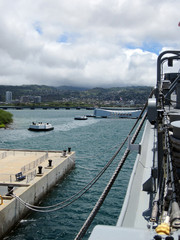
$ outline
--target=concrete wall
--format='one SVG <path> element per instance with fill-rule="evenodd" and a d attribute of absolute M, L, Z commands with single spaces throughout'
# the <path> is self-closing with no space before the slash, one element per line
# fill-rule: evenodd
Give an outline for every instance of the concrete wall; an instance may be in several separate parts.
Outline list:
<path fill-rule="evenodd" d="M 34 178 L 33 183 L 30 182 L 30 186 L 26 187 L 20 187 L 15 190 L 14 193 L 25 201 L 31 204 L 35 204 L 39 202 L 39 201 L 57 182 L 58 181 L 64 177 L 64 175 L 68 173 L 75 165 L 74 158 L 75 158 L 75 154 L 73 153 L 62 162 L 59 165 L 55 166 L 46 173 L 43 174 L 43 176 L 39 176 Z M 16 199 L 11 199 L 13 200 L 8 200 L 4 201 L 4 204 L 0 206 L 0 238 L 2 237 L 10 231 L 10 230 L 30 211 Z"/>

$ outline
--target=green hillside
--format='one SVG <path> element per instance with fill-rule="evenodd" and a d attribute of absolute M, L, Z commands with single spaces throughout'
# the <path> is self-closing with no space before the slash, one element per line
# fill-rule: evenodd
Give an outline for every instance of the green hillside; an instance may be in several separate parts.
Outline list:
<path fill-rule="evenodd" d="M 81 102 L 88 103 L 91 105 L 101 104 L 102 105 L 108 102 L 110 103 L 120 102 L 123 104 L 129 103 L 127 102 L 132 101 L 136 104 L 144 104 L 146 101 L 149 94 L 151 90 L 151 87 L 142 86 L 136 87 L 124 87 L 102 88 L 97 88 L 89 89 L 73 87 L 56 87 L 41 85 L 30 85 L 14 86 L 10 86 L 0 85 L 0 101 L 5 103 L 5 95 L 6 91 L 12 91 L 13 100 L 19 100 L 23 96 L 41 96 L 42 103 L 59 102 L 66 102 L 83 103 Z"/>

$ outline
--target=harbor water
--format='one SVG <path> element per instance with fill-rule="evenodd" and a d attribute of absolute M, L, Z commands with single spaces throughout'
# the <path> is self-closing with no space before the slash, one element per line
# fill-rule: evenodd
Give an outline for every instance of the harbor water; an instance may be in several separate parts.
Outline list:
<path fill-rule="evenodd" d="M 76 115 L 89 115 L 94 113 L 90 110 L 72 110 L 61 109 L 57 110 L 53 109 L 48 110 L 38 109 L 36 110 L 24 109 L 22 110 L 9 110 L 13 115 L 14 122 L 9 129 L 0 129 L 0 148 L 13 149 L 55 150 L 67 150 L 70 146 L 72 150 L 76 152 L 76 166 L 66 178 L 55 186 L 41 202 L 42 207 L 56 204 L 65 200 L 73 195 L 81 189 L 96 176 L 96 175 L 111 158 L 124 140 L 134 124 L 136 120 L 132 119 L 104 119 L 88 118 L 88 120 L 82 121 L 73 120 Z M 56 239 L 73 240 L 97 201 L 114 171 L 123 154 L 127 144 L 126 145 L 111 166 L 93 187 L 80 198 L 65 208 L 54 212 L 46 213 L 31 212 L 26 218 L 22 220 L 14 230 L 4 239 L 13 240 L 25 239 L 26 240 L 42 240 Z M 131 153 L 104 203 L 93 222 L 84 239 L 88 239 L 93 227 L 98 224 L 111 225 L 115 225 L 117 221 L 125 195 L 130 174 L 136 157 L 136 153 Z M 54 130 L 49 132 L 32 132 L 27 130 L 31 122 L 46 122 L 50 123 L 54 126 Z"/>

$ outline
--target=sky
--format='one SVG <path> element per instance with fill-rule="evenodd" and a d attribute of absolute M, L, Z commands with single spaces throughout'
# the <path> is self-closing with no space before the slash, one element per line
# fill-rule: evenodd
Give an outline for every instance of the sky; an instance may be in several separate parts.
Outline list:
<path fill-rule="evenodd" d="M 164 50 L 171 49 L 180 49 L 180 27 L 177 26 L 180 21 L 180 0 L 63 0 L 0 0 L 0 85 L 14 85 L 33 84 L 55 86 L 100 87 L 141 86 L 155 86 L 156 82 L 156 62 L 158 54 Z"/>

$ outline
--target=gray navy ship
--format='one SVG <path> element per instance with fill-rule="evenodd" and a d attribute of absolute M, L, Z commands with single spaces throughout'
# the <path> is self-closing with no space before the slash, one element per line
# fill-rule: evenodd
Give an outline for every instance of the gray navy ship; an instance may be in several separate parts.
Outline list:
<path fill-rule="evenodd" d="M 131 240 L 151 240 L 155 239 L 180 240 L 180 72 L 177 71 L 180 58 L 180 51 L 173 51 L 165 51 L 160 54 L 157 60 L 157 83 L 148 100 L 147 106 L 144 110 L 145 127 L 141 141 L 138 147 L 138 152 L 127 190 L 122 209 L 118 220 L 116 226 L 96 225 L 89 238 L 91 240 Z"/>

